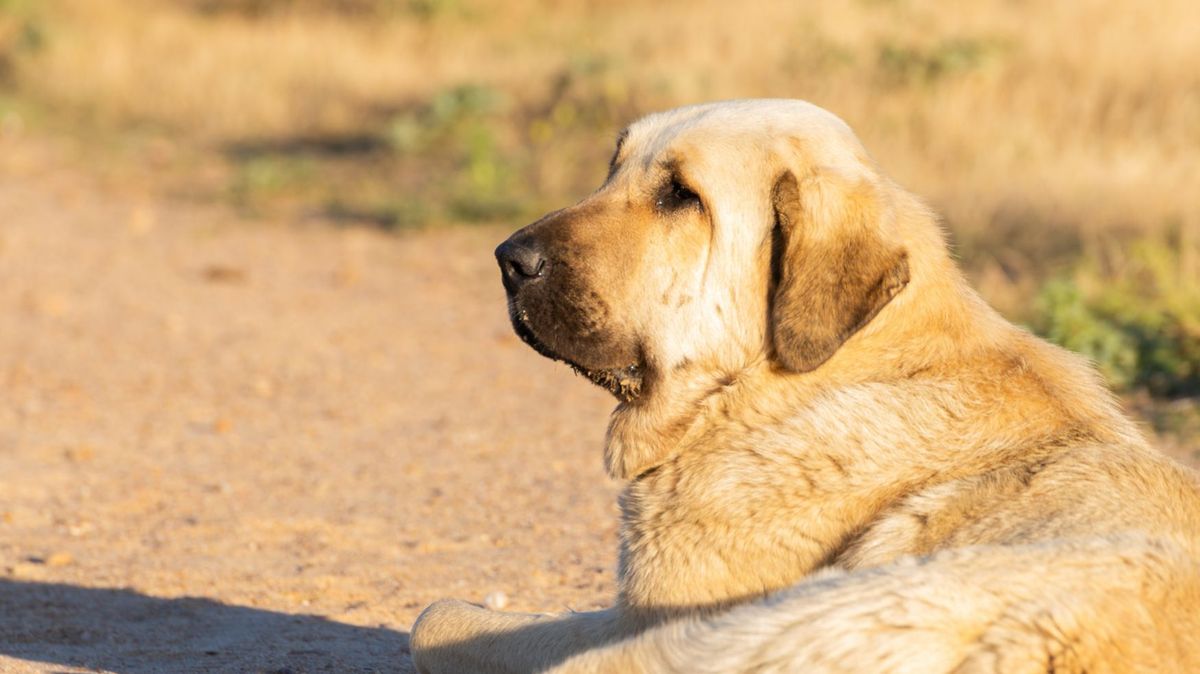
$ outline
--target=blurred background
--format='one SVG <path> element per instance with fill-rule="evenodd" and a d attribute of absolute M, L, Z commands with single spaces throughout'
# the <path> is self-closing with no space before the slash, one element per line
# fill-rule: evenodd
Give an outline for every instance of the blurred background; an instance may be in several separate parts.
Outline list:
<path fill-rule="evenodd" d="M 0 276 L 27 337 L 0 336 L 0 346 L 122 338 L 110 316 L 131 307 L 123 326 L 154 325 L 128 338 L 130 366 L 147 366 L 146 381 L 219 344 L 188 378 L 182 442 L 241 451 L 195 472 L 223 475 L 233 494 L 273 491 L 243 478 L 246 457 L 276 442 L 289 448 L 268 461 L 291 461 L 300 446 L 354 448 L 346 429 L 374 429 L 355 473 L 297 471 L 294 511 L 304 511 L 315 479 L 391 496 L 353 501 L 358 517 L 378 506 L 380 534 L 413 542 L 377 565 L 360 549 L 364 577 L 387 564 L 462 569 L 464 554 L 512 555 L 489 576 L 521 606 L 545 611 L 547 601 L 598 601 L 611 587 L 587 570 L 568 591 L 529 579 L 521 538 L 482 538 L 512 493 L 448 506 L 443 497 L 472 464 L 489 476 L 509 475 L 513 452 L 527 452 L 577 485 L 602 482 L 597 449 L 609 400 L 539 360 L 510 336 L 490 249 L 507 231 L 585 195 L 602 182 L 617 130 L 646 112 L 705 100 L 747 97 L 803 97 L 845 118 L 886 171 L 941 213 L 961 263 L 986 298 L 1013 320 L 1092 359 L 1167 450 L 1186 460 L 1200 460 L 1200 29 L 1195 0 L 978 0 L 949 4 L 932 0 L 777 1 L 463 0 L 0 0 L 0 210 Z M 54 424 L 37 420 L 69 393 L 37 387 L 54 377 L 70 378 L 60 347 L 17 359 L 0 385 L 34 412 L 0 412 L 9 428 L 44 428 L 46 443 L 19 429 L 0 442 L 29 453 L 9 468 L 46 467 L 40 447 L 69 463 L 104 455 L 108 441 L 60 432 L 76 415 L 68 405 Z M 12 506 L 0 519 L 0 551 L 38 577 L 91 584 L 97 573 L 45 570 L 58 547 L 81 559 L 94 548 L 46 533 L 44 553 L 2 535 L 27 512 Z M 561 416 L 552 428 L 480 420 L 462 411 L 492 409 L 522 419 L 513 392 L 545 402 L 536 412 L 576 403 L 583 416 Z M 462 587 L 426 579 L 402 584 L 400 609 L 370 618 L 403 627 L 425 601 Z M 416 535 L 412 523 L 385 519 L 396 502 L 424 513 L 475 512 L 473 521 Z M 291 612 L 301 605 L 247 582 L 219 598 Z M 560 514 L 565 523 L 585 508 L 607 522 L 611 491 L 581 488 Z M 558 532 L 564 556 L 595 538 L 603 551 L 615 535 L 607 524 L 597 539 L 585 529 Z M 200 590 L 187 578 L 159 586 L 132 572 L 109 576 L 151 592 Z M 329 429 L 303 432 L 286 420 L 317 409 L 331 417 Z M 198 318 L 178 309 L 181 297 L 220 308 Z M 477 452 L 440 467 L 431 457 L 463 446 Z M 64 279 L 79 269 L 110 270 L 55 287 L 59 266 Z M 106 378 L 117 362 L 79 355 Z M 102 285 L 108 275 L 129 275 L 132 290 Z M 348 603 L 325 614 L 363 623 Z M 178 339 L 179 358 L 155 366 L 146 360 L 169 352 Z M 255 413 L 232 405 L 239 395 L 262 403 Z M 320 404 L 287 395 L 303 387 L 309 397 L 331 392 Z M 537 435 L 557 439 L 558 448 L 523 442 Z M 310 358 L 315 375 L 294 372 L 300 357 Z M 83 322 L 90 296 L 98 303 L 94 322 Z M 206 384 L 216 370 L 234 390 Z M 169 387 L 142 396 L 175 401 Z M 27 537 L 41 525 L 31 504 Z M 242 333 L 221 327 L 240 315 Z M 521 492 L 557 489 L 536 481 Z M 318 520 L 343 507 L 328 501 Z M 530 528 L 530 546 L 547 536 Z"/>
<path fill-rule="evenodd" d="M 796 97 L 811 100 L 845 118 L 888 171 L 943 213 L 961 260 L 990 299 L 1011 317 L 1097 360 L 1116 387 L 1165 397 L 1200 393 L 1200 64 L 1195 7 L 1189 0 L 1040 2 L 1013 0 L 967 3 L 948 12 L 942 3 L 917 0 L 863 0 L 845 3 L 760 2 L 750 8 L 727 2 L 404 0 L 0 0 L 0 126 L 4 133 L 68 135 L 90 168 L 115 185 L 134 184 L 186 199 L 221 201 L 255 217 L 323 221 L 395 231 L 501 222 L 514 225 L 581 196 L 600 182 L 616 129 L 645 112 L 698 101 L 740 97 Z"/>

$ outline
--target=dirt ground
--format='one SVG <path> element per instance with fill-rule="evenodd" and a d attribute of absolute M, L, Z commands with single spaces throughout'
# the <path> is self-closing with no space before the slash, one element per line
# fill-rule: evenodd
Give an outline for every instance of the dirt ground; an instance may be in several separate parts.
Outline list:
<path fill-rule="evenodd" d="M 616 538 L 615 487 L 601 473 L 600 446 L 611 398 L 520 344 L 509 328 L 492 249 L 508 232 L 498 229 L 457 229 L 398 236 L 312 224 L 245 222 L 220 209 L 158 200 L 94 182 L 50 146 L 0 139 L 0 672 L 410 672 L 406 632 L 423 605 L 446 595 L 477 601 L 504 592 L 508 609 L 544 611 L 597 608 L 612 594 Z"/>
<path fill-rule="evenodd" d="M 612 398 L 524 347 L 508 327 L 502 288 L 491 252 L 506 230 L 460 229 L 401 236 L 315 225 L 244 222 L 224 211 L 151 199 L 97 185 L 47 148 L 0 138 L 0 628 L 0 672 L 333 672 L 408 671 L 407 630 L 423 606 L 444 595 L 478 601 L 502 591 L 511 610 L 591 609 L 613 593 L 616 523 L 615 488 L 603 475 L 599 448 Z"/>

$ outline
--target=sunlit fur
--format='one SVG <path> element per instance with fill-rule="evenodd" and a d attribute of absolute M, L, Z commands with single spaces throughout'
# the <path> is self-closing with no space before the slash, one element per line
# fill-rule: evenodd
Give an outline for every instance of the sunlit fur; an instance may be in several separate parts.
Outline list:
<path fill-rule="evenodd" d="M 1151 450 L 1085 361 L 1007 323 L 968 288 L 952 261 L 936 220 L 922 204 L 882 175 L 847 127 L 830 113 L 798 101 L 742 101 L 685 108 L 648 117 L 630 127 L 603 187 L 554 220 L 564 231 L 587 232 L 591 257 L 578 278 L 619 315 L 621 343 L 643 360 L 645 383 L 638 400 L 618 404 L 608 429 L 605 459 L 611 475 L 625 481 L 617 605 L 606 611 L 549 616 L 506 615 L 450 600 L 430 606 L 412 629 L 413 656 L 422 672 L 1150 672 L 1200 672 L 1200 496 L 1196 476 Z M 650 201 L 667 173 L 673 172 L 700 196 L 704 207 L 665 213 Z"/>

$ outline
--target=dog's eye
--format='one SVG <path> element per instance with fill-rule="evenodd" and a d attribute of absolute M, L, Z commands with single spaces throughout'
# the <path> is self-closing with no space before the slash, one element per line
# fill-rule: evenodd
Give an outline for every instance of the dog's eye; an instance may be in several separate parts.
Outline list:
<path fill-rule="evenodd" d="M 692 206 L 702 206 L 699 196 L 693 191 L 687 187 L 677 178 L 673 177 L 664 187 L 656 202 L 657 208 L 663 211 L 673 211 Z"/>

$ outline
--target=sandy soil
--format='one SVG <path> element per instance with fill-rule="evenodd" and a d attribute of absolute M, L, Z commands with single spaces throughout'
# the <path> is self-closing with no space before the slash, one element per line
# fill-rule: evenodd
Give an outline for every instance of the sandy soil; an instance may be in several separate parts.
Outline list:
<path fill-rule="evenodd" d="M 615 489 L 603 476 L 599 447 L 611 398 L 569 372 L 536 356 L 512 335 L 491 250 L 507 233 L 499 229 L 442 231 L 399 237 L 358 230 L 242 222 L 220 210 L 154 200 L 97 186 L 39 148 L 0 138 L 0 616 L 0 672 L 113 672 L 210 671 L 307 672 L 410 671 L 406 632 L 422 606 L 444 595 L 480 601 L 491 592 L 504 592 L 513 610 L 590 609 L 612 595 L 616 524 Z"/>
<path fill-rule="evenodd" d="M 446 595 L 477 601 L 502 591 L 511 610 L 594 609 L 612 595 L 616 526 L 615 488 L 601 473 L 600 443 L 611 398 L 565 370 L 536 356 L 511 334 L 491 250 L 507 231 L 461 229 L 398 237 L 319 224 L 242 222 L 222 210 L 157 200 L 91 181 L 48 147 L 0 137 L 0 639 L 0 672 L 410 672 L 406 632 L 423 605 Z M 1176 455 L 1195 458 L 1195 448 L 1178 446 Z"/>

